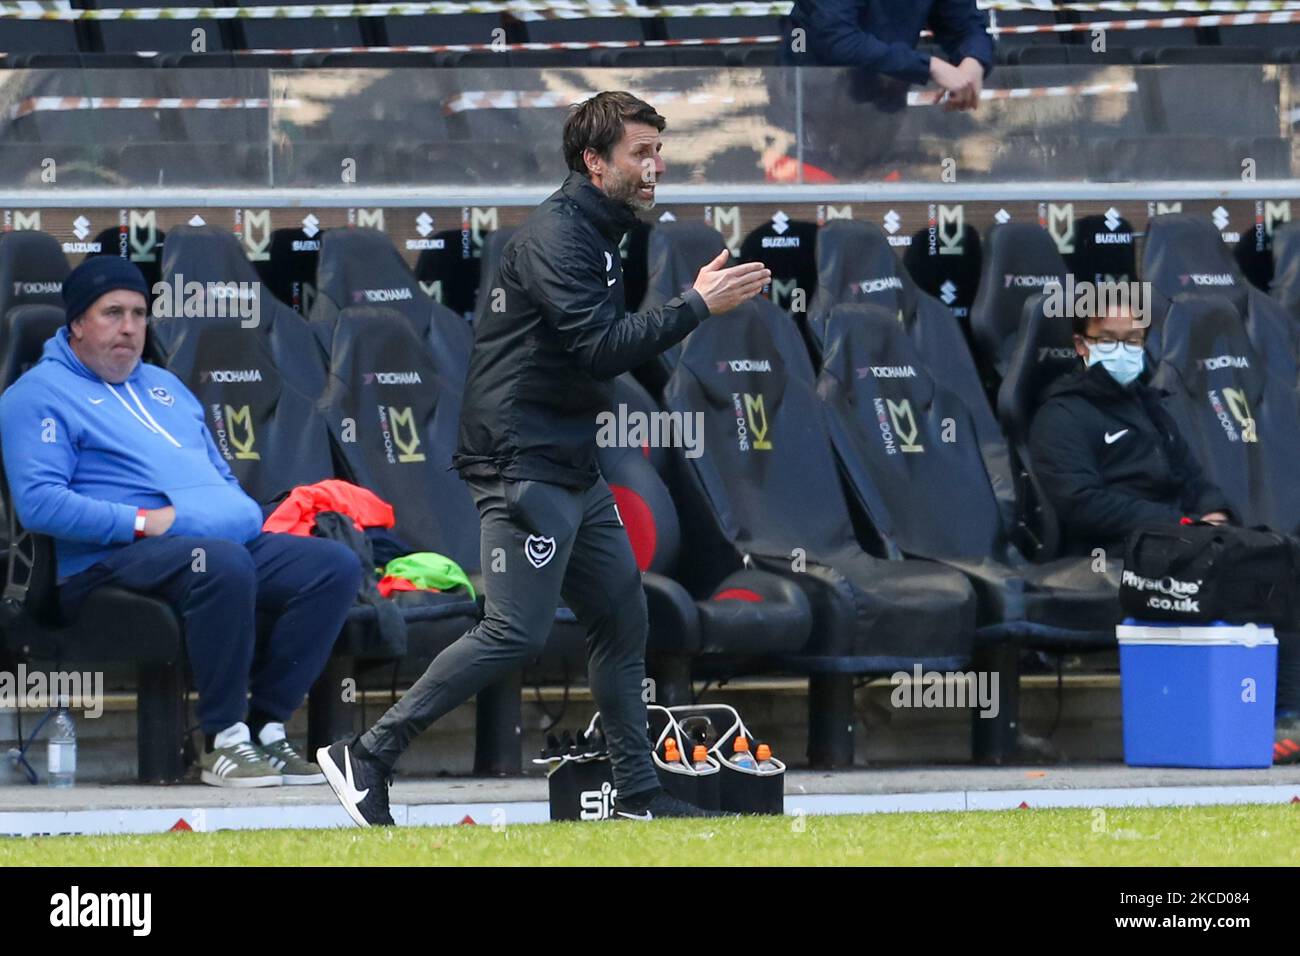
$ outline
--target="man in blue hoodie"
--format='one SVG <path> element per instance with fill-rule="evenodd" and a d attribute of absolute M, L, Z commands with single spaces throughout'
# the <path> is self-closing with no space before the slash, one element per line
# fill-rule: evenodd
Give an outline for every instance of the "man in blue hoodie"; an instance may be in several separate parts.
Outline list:
<path fill-rule="evenodd" d="M 116 257 L 94 257 L 77 266 L 62 285 L 68 325 L 45 343 L 43 358 L 0 397 L 0 435 L 13 507 L 24 528 L 54 538 L 62 611 L 72 618 L 89 592 L 108 584 L 163 597 L 182 617 L 189 659 L 199 694 L 198 713 L 206 744 L 200 760 L 203 782 L 218 786 L 248 787 L 325 782 L 317 766 L 304 758 L 285 737 L 284 725 L 324 666 L 358 589 L 362 569 L 354 554 L 337 542 L 262 532 L 261 508 L 242 490 L 209 435 L 199 401 L 172 372 L 140 362 L 145 341 L 148 286 L 136 265 Z M 257 611 L 276 619 L 257 669 L 253 668 Z"/>

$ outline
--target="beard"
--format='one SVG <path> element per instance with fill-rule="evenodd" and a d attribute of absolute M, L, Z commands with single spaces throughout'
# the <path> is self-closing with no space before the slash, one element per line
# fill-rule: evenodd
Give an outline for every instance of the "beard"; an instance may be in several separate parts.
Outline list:
<path fill-rule="evenodd" d="M 610 198 L 624 203 L 637 210 L 647 211 L 654 208 L 655 203 L 654 197 L 648 200 L 640 198 L 638 190 L 644 184 L 639 170 L 635 175 L 627 175 L 621 170 L 611 167 L 604 177 L 605 192 Z"/>

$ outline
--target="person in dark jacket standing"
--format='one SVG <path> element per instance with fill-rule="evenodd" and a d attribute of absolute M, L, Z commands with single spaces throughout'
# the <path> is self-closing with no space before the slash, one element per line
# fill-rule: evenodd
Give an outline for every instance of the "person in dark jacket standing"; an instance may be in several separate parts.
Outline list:
<path fill-rule="evenodd" d="M 597 417 L 613 403 L 613 379 L 680 341 L 703 320 L 736 307 L 759 293 L 771 275 L 760 262 L 725 268 L 726 252 L 700 270 L 693 287 L 659 308 L 627 315 L 618 246 L 640 209 L 652 209 L 664 164 L 659 154 L 665 121 L 650 105 L 625 92 L 602 92 L 574 108 L 564 127 L 564 155 L 571 173 L 506 243 L 490 294 L 477 322 L 453 464 L 467 482 L 480 511 L 485 600 L 484 618 L 436 658 L 410 691 L 359 738 L 318 750 L 322 771 L 357 825 L 391 824 L 387 791 L 394 764 L 413 739 L 439 717 L 525 663 L 543 649 L 561 598 L 588 630 L 589 680 L 611 755 L 618 815 L 634 818 L 715 815 L 670 797 L 660 789 L 647 738 L 644 687 L 647 612 L 640 574 L 610 490 L 596 463 Z"/>
<path fill-rule="evenodd" d="M 975 0 L 795 0 L 786 27 L 782 61 L 787 65 L 854 66 L 920 86 L 932 80 L 940 89 L 946 109 L 976 110 L 983 82 L 993 66 L 993 44 L 984 15 L 977 9 Z M 921 53 L 916 50 L 922 29 L 928 25 L 949 59 Z"/>
<path fill-rule="evenodd" d="M 1095 548 L 1121 550 L 1125 537 L 1140 526 L 1165 523 L 1178 524 L 1185 516 L 1221 524 L 1230 520 L 1225 496 L 1206 476 L 1176 425 L 1160 403 L 1161 393 L 1146 382 L 1144 345 L 1146 330 L 1125 310 L 1113 310 L 1100 317 L 1074 318 L 1074 345 L 1085 365 L 1052 384 L 1030 426 L 1029 450 L 1045 492 L 1063 527 L 1063 551 L 1085 555 Z"/>

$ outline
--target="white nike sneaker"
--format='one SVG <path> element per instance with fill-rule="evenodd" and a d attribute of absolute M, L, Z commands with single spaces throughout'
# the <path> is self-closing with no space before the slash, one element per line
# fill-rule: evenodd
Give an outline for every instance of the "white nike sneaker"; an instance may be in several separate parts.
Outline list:
<path fill-rule="evenodd" d="M 391 826 L 395 823 L 390 812 L 388 794 L 391 777 L 377 762 L 357 758 L 351 751 L 350 741 L 339 741 L 328 747 L 318 748 L 316 755 L 316 761 L 333 791 L 352 820 L 359 826 Z"/>

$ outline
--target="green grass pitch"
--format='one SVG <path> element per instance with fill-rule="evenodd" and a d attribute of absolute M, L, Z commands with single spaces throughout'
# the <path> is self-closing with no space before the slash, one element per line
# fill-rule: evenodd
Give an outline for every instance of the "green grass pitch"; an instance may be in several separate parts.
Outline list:
<path fill-rule="evenodd" d="M 1295 838 L 1300 805 L 1130 809 L 1053 809 L 661 821 L 419 827 L 388 829 L 291 830 L 82 837 L 0 838 L 0 867 L 31 865 L 114 866 L 473 865 L 544 866 L 639 865 L 943 865 L 1123 866 L 1128 865 L 1300 865 L 1300 841 Z"/>

